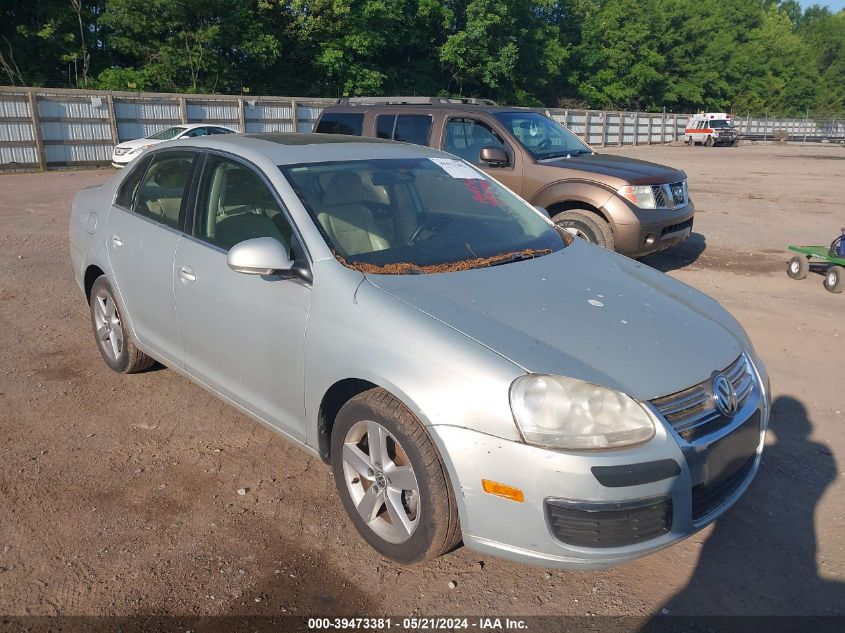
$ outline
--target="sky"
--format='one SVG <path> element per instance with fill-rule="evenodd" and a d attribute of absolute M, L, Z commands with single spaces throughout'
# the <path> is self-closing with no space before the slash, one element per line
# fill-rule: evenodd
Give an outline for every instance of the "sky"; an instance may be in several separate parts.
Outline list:
<path fill-rule="evenodd" d="M 813 6 L 811 5 L 818 4 L 824 6 L 826 6 L 834 12 L 836 12 L 844 8 L 845 8 L 845 0 L 799 0 L 800 4 L 804 7 Z"/>

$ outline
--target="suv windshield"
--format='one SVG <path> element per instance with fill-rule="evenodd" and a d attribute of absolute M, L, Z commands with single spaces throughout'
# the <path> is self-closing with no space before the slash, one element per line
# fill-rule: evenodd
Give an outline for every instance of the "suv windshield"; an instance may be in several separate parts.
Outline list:
<path fill-rule="evenodd" d="M 498 112 L 493 115 L 510 130 L 513 135 L 533 157 L 539 160 L 550 158 L 587 153 L 592 153 L 591 149 L 571 132 L 553 120 L 538 113 L 527 111 L 517 112 Z"/>
<path fill-rule="evenodd" d="M 167 140 L 171 139 L 175 137 L 187 128 L 181 127 L 172 127 L 159 132 L 152 135 L 147 138 L 161 140 Z"/>
<path fill-rule="evenodd" d="M 711 129 L 722 128 L 732 128 L 733 126 L 732 121 L 722 120 L 710 120 L 708 124 Z"/>
<path fill-rule="evenodd" d="M 350 268 L 373 274 L 407 274 L 451 271 L 501 264 L 544 255 L 564 247 L 568 240 L 534 209 L 474 168 L 457 159 L 434 157 L 406 159 L 382 159 L 306 164 L 280 167 L 339 260 Z"/>

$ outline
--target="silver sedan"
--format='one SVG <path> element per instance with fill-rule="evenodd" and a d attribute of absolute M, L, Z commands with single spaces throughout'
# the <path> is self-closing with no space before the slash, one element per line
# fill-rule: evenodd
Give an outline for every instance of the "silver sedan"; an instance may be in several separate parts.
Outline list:
<path fill-rule="evenodd" d="M 89 302 L 94 338 L 105 361 L 113 370 L 130 374 L 162 362 L 331 465 L 342 503 L 361 536 L 382 555 L 406 564 L 438 556 L 460 544 L 510 559 L 554 567 L 598 568 L 619 564 L 665 547 L 712 522 L 745 492 L 758 467 L 769 415 L 769 386 L 764 367 L 740 325 L 713 299 L 644 265 L 560 233 L 544 214 L 469 164 L 445 153 L 413 145 L 344 136 L 232 134 L 160 144 L 138 158 L 105 185 L 77 193 L 71 212 L 70 243 L 74 276 Z"/>

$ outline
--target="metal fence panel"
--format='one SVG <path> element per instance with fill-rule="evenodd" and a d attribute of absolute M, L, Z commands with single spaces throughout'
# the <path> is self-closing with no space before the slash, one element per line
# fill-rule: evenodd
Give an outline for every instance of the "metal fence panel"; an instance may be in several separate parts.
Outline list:
<path fill-rule="evenodd" d="M 333 99 L 255 96 L 195 95 L 160 93 L 138 93 L 7 87 L 0 86 L 0 168 L 83 164 L 108 163 L 113 145 L 117 142 L 144 137 L 180 123 L 212 123 L 250 132 L 311 132 L 322 110 Z M 565 109 L 537 109 L 564 125 L 589 144 L 600 147 L 662 143 L 684 140 L 684 131 L 691 114 L 629 112 Z M 795 140 L 845 139 L 845 119 L 818 120 L 807 117 L 774 118 L 745 116 L 733 118 L 742 136 L 754 140 L 768 140 L 786 135 Z"/>

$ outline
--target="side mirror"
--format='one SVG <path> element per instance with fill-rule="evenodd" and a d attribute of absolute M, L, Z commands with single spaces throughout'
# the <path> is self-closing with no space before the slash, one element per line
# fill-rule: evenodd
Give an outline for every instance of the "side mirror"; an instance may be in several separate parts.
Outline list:
<path fill-rule="evenodd" d="M 534 205 L 533 208 L 544 216 L 550 219 L 550 215 L 548 211 L 545 207 Z"/>
<path fill-rule="evenodd" d="M 505 166 L 509 165 L 509 158 L 506 152 L 500 147 L 489 145 L 485 145 L 480 152 L 480 161 L 496 166 Z"/>
<path fill-rule="evenodd" d="M 246 274 L 261 275 L 274 275 L 290 273 L 295 263 L 290 258 L 284 245 L 276 239 L 271 237 L 261 237 L 246 240 L 237 244 L 231 248 L 227 256 L 227 264 L 233 271 Z"/>

